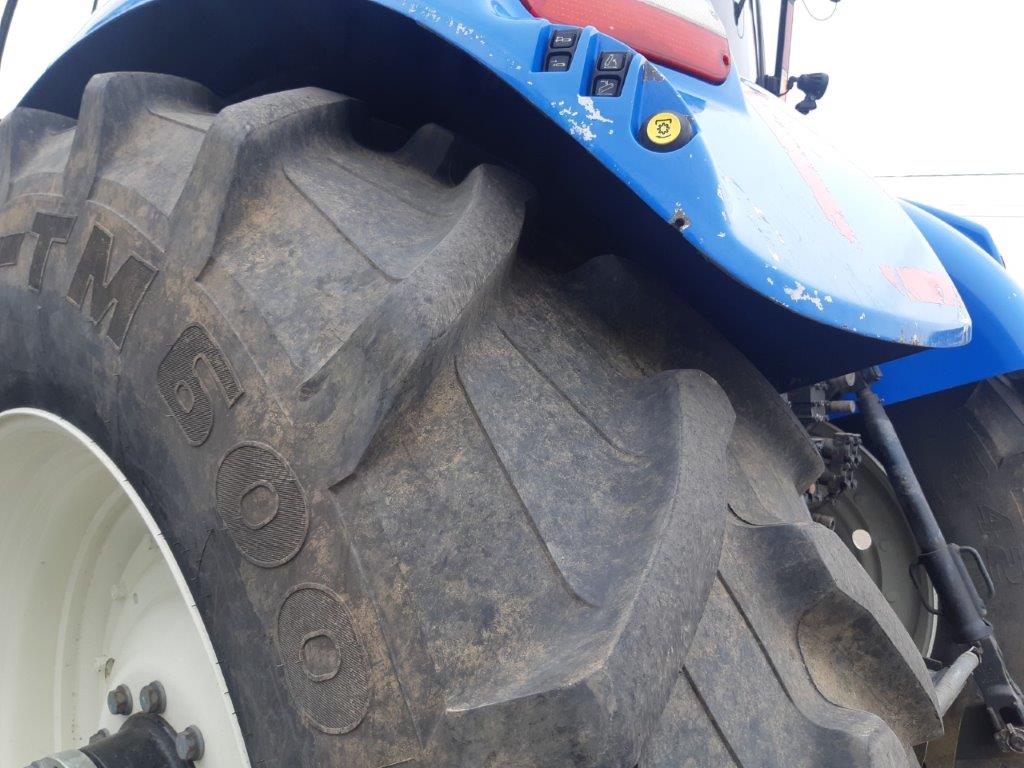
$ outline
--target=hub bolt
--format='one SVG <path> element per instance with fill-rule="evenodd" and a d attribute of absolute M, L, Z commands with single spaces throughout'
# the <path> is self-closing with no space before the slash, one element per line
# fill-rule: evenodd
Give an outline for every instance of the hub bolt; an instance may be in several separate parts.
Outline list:
<path fill-rule="evenodd" d="M 164 688 L 159 681 L 154 681 L 142 687 L 139 693 L 139 702 L 141 710 L 146 713 L 156 715 L 162 714 L 166 708 L 166 696 Z"/>
<path fill-rule="evenodd" d="M 110 736 L 110 732 L 107 728 L 102 728 L 91 736 L 89 738 L 88 742 L 90 745 L 107 738 Z"/>
<path fill-rule="evenodd" d="M 205 747 L 203 737 L 200 730 L 194 725 L 190 725 L 183 731 L 177 734 L 175 742 L 177 754 L 180 760 L 197 761 L 203 757 Z"/>
<path fill-rule="evenodd" d="M 125 684 L 120 684 L 114 689 L 108 692 L 107 699 L 108 708 L 111 714 L 116 715 L 130 715 L 133 709 L 133 702 L 131 690 Z"/>

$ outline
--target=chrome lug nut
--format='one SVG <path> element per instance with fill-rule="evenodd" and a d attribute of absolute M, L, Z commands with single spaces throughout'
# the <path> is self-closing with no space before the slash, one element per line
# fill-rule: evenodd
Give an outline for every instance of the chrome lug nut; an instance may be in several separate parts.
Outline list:
<path fill-rule="evenodd" d="M 107 700 L 108 709 L 112 715 L 130 715 L 133 709 L 133 700 L 131 691 L 125 684 L 121 684 L 109 692 L 108 691 Z"/>
<path fill-rule="evenodd" d="M 142 687 L 139 693 L 139 702 L 141 710 L 146 713 L 155 715 L 162 714 L 166 708 L 166 696 L 164 688 L 159 681 L 154 681 Z"/>
<path fill-rule="evenodd" d="M 194 725 L 190 725 L 183 731 L 177 734 L 175 742 L 176 750 L 178 756 L 180 760 L 197 761 L 203 757 L 205 747 L 203 737 L 200 730 Z"/>

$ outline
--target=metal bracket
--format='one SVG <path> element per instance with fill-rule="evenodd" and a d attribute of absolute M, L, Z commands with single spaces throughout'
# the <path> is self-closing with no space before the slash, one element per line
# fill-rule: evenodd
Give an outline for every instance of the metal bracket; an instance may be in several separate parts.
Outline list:
<path fill-rule="evenodd" d="M 784 395 L 796 416 L 807 426 L 816 422 L 826 421 L 832 415 L 839 416 L 852 414 L 855 410 L 855 401 L 841 398 L 852 390 L 856 379 L 853 373 L 789 391 Z"/>
<path fill-rule="evenodd" d="M 840 432 L 831 437 L 812 437 L 812 441 L 824 461 L 824 470 L 812 488 L 807 491 L 807 500 L 810 507 L 815 509 L 826 503 L 834 502 L 845 491 L 855 489 L 857 484 L 855 474 L 862 461 L 861 451 L 862 441 L 859 434 Z"/>

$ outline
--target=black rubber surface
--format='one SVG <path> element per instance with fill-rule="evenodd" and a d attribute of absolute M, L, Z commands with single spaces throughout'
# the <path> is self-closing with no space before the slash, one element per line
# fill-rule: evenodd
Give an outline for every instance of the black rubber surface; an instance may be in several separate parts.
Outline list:
<path fill-rule="evenodd" d="M 478 164 L 445 129 L 427 125 L 404 136 L 371 120 L 358 103 L 316 88 L 287 91 L 228 106 L 194 83 L 149 73 L 95 76 L 85 92 L 79 122 L 29 109 L 15 111 L 0 127 L 0 409 L 33 405 L 58 413 L 88 432 L 121 466 L 157 519 L 188 578 L 227 677 L 254 766 L 387 766 L 906 766 L 911 748 L 939 730 L 930 677 L 898 619 L 836 536 L 810 520 L 799 493 L 819 474 L 819 461 L 798 423 L 767 382 L 710 327 L 646 277 L 609 255 L 556 275 L 552 250 L 519 247 L 530 189 L 502 168 Z"/>

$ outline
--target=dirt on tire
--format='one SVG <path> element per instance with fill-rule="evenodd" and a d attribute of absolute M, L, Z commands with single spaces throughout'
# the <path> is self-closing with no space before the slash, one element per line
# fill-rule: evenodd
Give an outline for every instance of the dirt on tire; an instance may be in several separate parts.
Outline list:
<path fill-rule="evenodd" d="M 821 468 L 806 435 L 775 391 L 718 333 L 658 283 L 613 256 L 598 256 L 567 273 L 552 269 L 559 260 L 519 246 L 531 188 L 495 165 L 467 166 L 459 138 L 432 124 L 409 131 L 403 142 L 384 149 L 361 140 L 375 125 L 360 102 L 315 88 L 292 90 L 228 105 L 196 83 L 158 74 L 96 75 L 85 90 L 79 119 L 19 108 L 0 127 L 0 408 L 30 406 L 57 413 L 86 432 L 116 461 L 153 513 L 189 582 L 226 677 L 254 766 L 574 766 L 892 766 L 913 764 L 911 748 L 941 730 L 929 673 L 896 616 L 836 536 L 810 520 L 800 495 Z"/>

